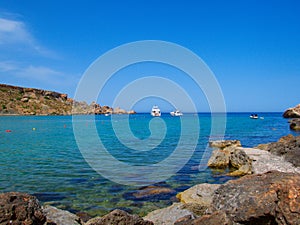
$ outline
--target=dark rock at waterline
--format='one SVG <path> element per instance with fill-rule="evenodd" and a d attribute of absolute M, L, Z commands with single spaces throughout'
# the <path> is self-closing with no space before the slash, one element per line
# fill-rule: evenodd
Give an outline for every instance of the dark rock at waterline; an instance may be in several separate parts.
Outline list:
<path fill-rule="evenodd" d="M 283 114 L 283 117 L 286 118 L 300 118 L 300 104 L 294 107 L 295 108 L 290 108 L 286 110 Z"/>
<path fill-rule="evenodd" d="M 81 220 L 81 221 L 86 222 L 92 218 L 92 216 L 85 212 L 76 212 L 76 214 L 75 215 L 79 217 Z"/>
<path fill-rule="evenodd" d="M 123 196 L 126 200 L 141 201 L 151 201 L 168 200 L 175 196 L 176 192 L 175 190 L 167 187 L 155 186 L 145 186 L 147 187 L 143 187 L 138 190 L 129 192 L 124 194 Z"/>
<path fill-rule="evenodd" d="M 283 137 L 278 140 L 278 142 L 275 142 L 267 144 L 258 145 L 256 148 L 257 148 L 268 151 L 273 154 L 280 156 L 283 156 L 285 160 L 291 163 L 296 167 L 300 167 L 300 136 L 294 136 L 290 134 L 288 135 Z"/>
<path fill-rule="evenodd" d="M 276 171 L 272 171 L 264 174 L 254 175 L 248 175 L 236 180 L 230 181 L 225 184 L 220 186 L 215 192 L 213 199 L 212 206 L 215 211 L 222 211 L 226 213 L 233 222 L 244 224 L 291 224 L 300 225 L 300 175 L 292 173 L 284 173 Z"/>
<path fill-rule="evenodd" d="M 28 224 L 43 225 L 46 221 L 46 216 L 44 215 L 38 200 L 33 196 L 23 193 L 11 192 L 0 194 L 0 224 L 10 224 L 19 225 Z"/>
<path fill-rule="evenodd" d="M 153 222 L 148 221 L 136 215 L 132 215 L 127 213 L 127 212 L 117 209 L 102 217 L 97 217 L 92 219 L 88 221 L 85 225 L 105 225 L 110 224 L 115 225 L 153 225 Z"/>
<path fill-rule="evenodd" d="M 293 119 L 289 121 L 290 125 L 290 129 L 296 131 L 300 131 L 300 118 L 296 118 L 298 119 Z"/>

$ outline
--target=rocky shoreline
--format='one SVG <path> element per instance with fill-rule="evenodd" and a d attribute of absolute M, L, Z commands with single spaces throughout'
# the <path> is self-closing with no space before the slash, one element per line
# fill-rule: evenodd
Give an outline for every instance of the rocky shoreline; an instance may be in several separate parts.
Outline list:
<path fill-rule="evenodd" d="M 239 141 L 235 140 L 218 141 L 209 143 L 215 148 L 208 165 L 213 168 L 222 168 L 231 167 L 230 176 L 239 176 L 240 178 L 229 181 L 222 185 L 205 183 L 196 185 L 176 195 L 179 201 L 168 207 L 151 212 L 143 218 L 117 209 L 102 217 L 90 218 L 87 214 L 81 213 L 76 215 L 66 211 L 47 205 L 41 206 L 37 198 L 28 194 L 12 192 L 0 194 L 0 224 L 24 224 L 63 225 L 88 225 L 111 224 L 125 224 L 148 225 L 152 224 L 163 225 L 173 224 L 180 225 L 195 224 L 222 225 L 255 224 L 300 224 L 300 175 L 299 158 L 300 138 L 289 135 L 281 138 L 278 142 L 260 145 L 255 148 L 244 148 Z"/>
<path fill-rule="evenodd" d="M 58 115 L 97 114 L 135 114 L 134 110 L 127 111 L 118 107 L 116 108 L 112 108 L 108 106 L 101 106 L 94 102 L 88 104 L 85 102 L 78 102 L 71 98 L 66 94 L 50 91 L 32 88 L 28 88 L 8 85 L 4 84 L 0 84 L 0 115 Z"/>

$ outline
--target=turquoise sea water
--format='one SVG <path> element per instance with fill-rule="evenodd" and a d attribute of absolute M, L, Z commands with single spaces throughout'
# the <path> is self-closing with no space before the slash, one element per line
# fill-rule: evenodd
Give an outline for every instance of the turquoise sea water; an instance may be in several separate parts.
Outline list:
<path fill-rule="evenodd" d="M 232 178 L 223 175 L 209 169 L 202 171 L 198 170 L 199 163 L 209 140 L 219 138 L 210 136 L 210 129 L 211 115 L 203 113 L 196 115 L 189 114 L 183 115 L 189 123 L 193 123 L 198 116 L 200 123 L 198 143 L 192 156 L 185 166 L 167 180 L 160 182 L 159 185 L 176 190 L 171 196 L 157 196 L 153 198 L 135 199 L 132 194 L 140 187 L 128 186 L 112 182 L 94 171 L 85 160 L 75 141 L 71 116 L 8 116 L 0 117 L 0 192 L 15 191 L 27 192 L 35 195 L 42 201 L 55 206 L 75 212 L 84 211 L 94 215 L 102 215 L 115 208 L 120 208 L 143 215 L 152 210 L 169 205 L 174 200 L 173 196 L 178 192 L 198 183 L 223 183 Z M 127 116 L 106 117 L 101 115 L 97 116 L 79 116 L 78 124 L 86 135 L 95 118 L 98 134 L 108 152 L 120 161 L 133 165 L 147 165 L 157 163 L 171 155 L 179 140 L 181 127 L 179 118 L 172 117 L 164 113 L 161 118 L 166 124 L 166 133 L 163 141 L 151 151 L 134 151 L 117 140 L 112 127 L 111 118 L 117 122 L 127 119 Z M 287 120 L 282 118 L 281 113 L 259 113 L 264 119 L 253 120 L 249 118 L 249 113 L 228 113 L 227 118 L 225 139 L 239 139 L 244 147 L 252 147 L 261 143 L 276 141 L 282 136 L 293 132 L 289 130 Z M 150 136 L 149 123 L 152 118 L 149 114 L 139 114 L 129 116 L 130 129 L 137 138 L 145 140 Z M 89 147 L 94 151 L 97 146 L 92 139 L 86 139 Z M 184 147 L 188 148 L 188 142 L 186 142 Z M 190 138 L 187 134 L 184 139 Z M 152 146 L 145 146 L 146 149 Z M 125 139 L 128 134 L 124 134 Z"/>

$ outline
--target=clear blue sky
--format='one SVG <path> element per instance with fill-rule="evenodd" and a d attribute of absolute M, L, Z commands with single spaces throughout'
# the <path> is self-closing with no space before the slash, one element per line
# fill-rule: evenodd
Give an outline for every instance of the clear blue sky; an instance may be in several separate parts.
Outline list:
<path fill-rule="evenodd" d="M 300 103 L 299 85 L 300 81 L 300 1 L 173 1 L 142 1 L 60 1 L 56 0 L 42 1 L 1 0 L 0 5 L 0 83 L 40 88 L 59 91 L 73 96 L 78 82 L 83 73 L 94 60 L 107 51 L 118 46 L 129 42 L 143 40 L 162 40 L 176 43 L 189 49 L 201 57 L 214 73 L 219 82 L 223 92 L 228 111 L 245 111 L 249 112 L 266 111 L 281 111 Z M 120 79 L 116 76 L 107 87 L 107 93 L 99 97 L 100 104 L 111 104 L 113 99 L 108 92 L 116 93 L 126 82 L 125 75 Z M 192 83 L 184 78 L 178 80 L 190 93 L 200 111 L 207 111 L 206 103 L 201 96 L 201 90 L 196 90 Z M 138 110 L 148 110 L 150 103 L 144 100 L 136 106 Z M 160 68 L 151 68 L 147 65 L 135 72 L 144 70 L 153 71 L 154 75 L 159 75 Z M 166 105 L 166 111 L 171 107 Z"/>

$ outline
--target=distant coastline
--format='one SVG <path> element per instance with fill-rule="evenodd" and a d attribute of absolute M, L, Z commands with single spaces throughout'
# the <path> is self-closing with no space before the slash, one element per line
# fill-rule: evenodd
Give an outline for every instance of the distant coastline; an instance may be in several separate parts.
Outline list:
<path fill-rule="evenodd" d="M 135 114 L 136 112 L 132 110 L 127 111 L 118 107 L 117 108 L 113 108 L 109 106 L 99 106 L 101 105 L 94 102 L 90 104 L 84 102 L 80 102 L 68 97 L 67 94 L 51 91 L 33 88 L 28 88 L 22 87 L 3 84 L 0 84 L 0 116 L 23 116 L 38 115 L 42 116 L 55 115 L 86 115 L 93 114 L 97 115 L 102 114 Z"/>

